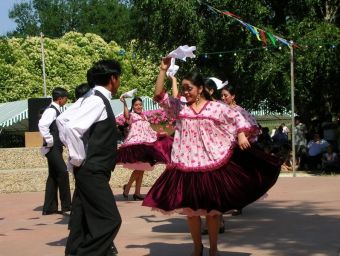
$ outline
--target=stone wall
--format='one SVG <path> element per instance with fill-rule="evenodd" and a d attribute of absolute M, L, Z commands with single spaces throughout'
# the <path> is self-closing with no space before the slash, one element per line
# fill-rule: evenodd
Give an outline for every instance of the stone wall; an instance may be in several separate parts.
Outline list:
<path fill-rule="evenodd" d="M 0 149 L 0 193 L 22 192 L 27 191 L 43 191 L 45 188 L 45 184 L 47 176 L 47 162 L 45 157 L 41 155 L 39 148 L 11 148 L 9 149 Z M 122 166 L 117 166 L 112 174 L 110 185 L 113 187 L 121 187 L 127 182 L 132 171 L 121 167 Z M 153 171 L 145 172 L 143 182 L 143 186 L 151 186 L 154 182 L 164 170 L 165 165 L 157 165 Z M 70 174 L 70 181 L 72 190 L 74 187 L 74 182 L 72 174 Z M 64 158 L 67 159 L 67 152 L 64 152 Z M 132 188 L 131 192 L 133 192 Z"/>

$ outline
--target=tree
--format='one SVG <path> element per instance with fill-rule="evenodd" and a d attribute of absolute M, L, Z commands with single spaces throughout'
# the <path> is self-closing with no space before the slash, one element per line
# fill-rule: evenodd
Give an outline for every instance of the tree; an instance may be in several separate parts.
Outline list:
<path fill-rule="evenodd" d="M 197 46 L 197 55 L 196 62 L 190 64 L 207 76 L 216 76 L 224 80 L 228 79 L 236 88 L 238 103 L 249 109 L 256 109 L 264 104 L 268 110 L 282 111 L 290 107 L 290 61 L 289 48 L 278 42 L 274 47 L 268 38 L 267 47 L 235 19 L 221 15 L 200 1 L 188 0 L 180 3 L 174 0 L 150 0 L 146 1 L 134 0 L 132 6 L 132 15 L 134 22 L 135 34 L 142 44 L 146 43 L 146 50 L 151 41 L 163 54 L 181 45 L 188 44 Z M 301 47 L 295 50 L 296 56 L 296 111 L 307 118 L 311 116 L 306 112 L 319 114 L 326 109 L 334 113 L 340 112 L 338 101 L 340 101 L 338 77 L 339 25 L 338 0 L 298 0 L 282 1 L 278 0 L 232 1 L 209 0 L 209 5 L 221 10 L 226 10 L 240 16 L 242 20 L 288 40 L 292 39 Z M 181 64 L 180 72 L 189 71 L 189 66 Z M 320 85 L 328 89 L 320 95 Z M 322 100 L 318 99 L 322 94 Z M 323 47 L 319 48 L 321 42 Z"/>
<path fill-rule="evenodd" d="M 31 0 L 30 2 L 26 2 L 15 4 L 9 15 L 10 18 L 14 19 L 18 26 L 16 30 L 9 35 L 14 36 L 35 36 L 43 32 L 46 36 L 54 38 L 63 36 L 66 32 L 73 31 L 77 31 L 83 33 L 94 33 L 99 35 L 108 42 L 113 40 L 121 44 L 129 43 L 131 37 L 130 30 L 130 25 L 129 8 L 126 4 L 122 4 L 118 1 L 114 0 Z"/>
<path fill-rule="evenodd" d="M 115 42 L 106 43 L 101 37 L 90 33 L 84 34 L 73 32 L 69 32 L 59 39 L 44 38 L 47 85 L 47 92 L 49 95 L 54 87 L 59 86 L 66 88 L 71 94 L 71 100 L 73 97 L 73 92 L 75 87 L 86 80 L 86 72 L 92 65 L 96 61 L 100 59 L 115 58 L 121 62 L 123 69 L 122 82 L 117 97 L 123 92 L 136 88 L 140 96 L 152 96 L 155 78 L 158 70 L 156 66 L 148 59 L 144 59 L 142 55 L 135 53 L 133 46 L 134 42 L 131 42 L 128 48 L 124 49 Z M 40 42 L 40 37 L 30 37 L 25 39 L 21 38 L 0 39 L 0 102 L 4 102 L 43 96 Z"/>
<path fill-rule="evenodd" d="M 34 35 L 38 35 L 40 32 L 38 16 L 33 6 L 32 2 L 24 2 L 19 4 L 15 4 L 13 9 L 10 10 L 9 14 L 9 18 L 14 19 L 14 20 L 17 24 L 16 30 L 13 32 L 9 33 L 9 35 L 29 35 L 33 36 Z"/>

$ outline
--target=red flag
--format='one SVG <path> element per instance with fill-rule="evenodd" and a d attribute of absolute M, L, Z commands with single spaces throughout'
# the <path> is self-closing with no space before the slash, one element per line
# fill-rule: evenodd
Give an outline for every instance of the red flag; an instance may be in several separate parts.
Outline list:
<path fill-rule="evenodd" d="M 263 30 L 260 30 L 260 34 L 263 42 L 265 46 L 267 46 L 265 33 L 264 32 Z"/>
<path fill-rule="evenodd" d="M 240 19 L 240 17 L 228 11 L 221 12 L 223 13 L 223 14 L 234 17 L 238 19 Z"/>

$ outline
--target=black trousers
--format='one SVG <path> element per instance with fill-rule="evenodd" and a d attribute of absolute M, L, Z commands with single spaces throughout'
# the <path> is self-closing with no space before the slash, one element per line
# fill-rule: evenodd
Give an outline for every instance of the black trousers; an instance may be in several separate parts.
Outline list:
<path fill-rule="evenodd" d="M 109 185 L 111 170 L 94 170 L 89 168 L 85 165 L 75 172 L 76 188 L 72 204 L 72 212 L 69 225 L 70 231 L 65 250 L 66 254 L 71 254 L 85 256 L 106 256 L 119 230 L 122 221 L 111 189 Z"/>
<path fill-rule="evenodd" d="M 71 197 L 69 181 L 69 176 L 66 165 L 62 156 L 62 148 L 52 147 L 50 151 L 46 155 L 48 163 L 48 176 L 46 184 L 45 196 L 43 210 L 49 212 L 53 212 L 58 210 L 58 188 L 59 190 L 59 195 L 61 203 L 61 209 L 70 209 L 71 205 Z"/>

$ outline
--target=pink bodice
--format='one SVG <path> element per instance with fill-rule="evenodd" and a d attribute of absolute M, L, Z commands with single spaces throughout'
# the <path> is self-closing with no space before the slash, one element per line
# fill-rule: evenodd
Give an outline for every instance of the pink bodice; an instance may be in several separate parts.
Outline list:
<path fill-rule="evenodd" d="M 246 134 L 247 137 L 249 141 L 253 142 L 257 140 L 257 136 L 259 135 L 260 131 L 258 124 L 254 116 L 253 116 L 247 111 L 240 106 L 238 105 L 232 107 L 237 111 L 248 121 L 251 126 L 251 127 Z"/>
<path fill-rule="evenodd" d="M 157 139 L 157 132 L 152 129 L 149 122 L 146 117 L 142 114 L 138 114 L 131 111 L 129 120 L 127 121 L 129 125 L 129 132 L 125 140 L 124 141 L 123 146 L 131 145 L 132 144 L 151 143 L 155 142 Z"/>
<path fill-rule="evenodd" d="M 227 162 L 231 155 L 232 149 L 237 142 L 237 134 L 241 132 L 248 132 L 252 126 L 239 112 L 220 102 L 208 101 L 199 113 L 196 113 L 194 109 L 182 102 L 178 99 L 170 97 L 166 93 L 159 102 L 162 107 L 166 110 L 167 114 L 176 119 L 176 129 L 171 156 L 171 164 L 184 171 L 207 171 L 216 169 Z"/>

